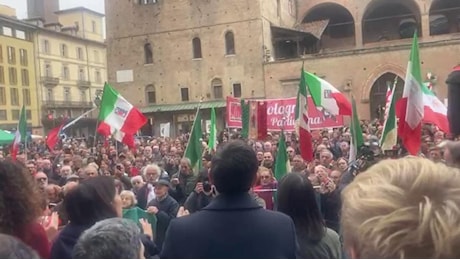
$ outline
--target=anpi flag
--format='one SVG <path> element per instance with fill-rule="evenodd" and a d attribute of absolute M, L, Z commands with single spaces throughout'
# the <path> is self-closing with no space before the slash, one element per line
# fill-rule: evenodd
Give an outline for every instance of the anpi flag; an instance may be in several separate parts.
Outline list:
<path fill-rule="evenodd" d="M 350 130 L 351 132 L 351 141 L 350 150 L 349 161 L 351 162 L 357 159 L 357 156 L 359 152 L 359 150 L 364 144 L 363 134 L 362 131 L 359 119 L 355 101 L 353 97 L 352 98 L 352 117 Z"/>
<path fill-rule="evenodd" d="M 15 131 L 15 136 L 11 149 L 11 156 L 13 160 L 16 160 L 17 155 L 19 151 L 19 147 L 20 143 L 26 140 L 27 136 L 27 122 L 25 110 L 25 109 L 24 105 L 21 110 L 16 132 Z"/>
<path fill-rule="evenodd" d="M 296 123 L 298 132 L 299 140 L 300 152 L 301 156 L 305 161 L 310 162 L 314 160 L 313 151 L 313 147 L 312 136 L 310 130 L 308 114 L 307 107 L 308 109 L 307 98 L 307 90 L 306 73 L 302 67 L 301 75 L 301 79 L 299 85 L 296 106 Z"/>
<path fill-rule="evenodd" d="M 215 152 L 216 151 L 217 141 L 217 135 L 216 120 L 216 116 L 214 107 L 212 107 L 211 112 L 211 119 L 210 134 L 208 144 L 209 151 Z"/>
<path fill-rule="evenodd" d="M 344 95 L 328 82 L 322 79 L 311 73 L 307 72 L 302 72 L 305 73 L 305 80 L 308 87 L 308 90 L 316 106 L 324 108 L 326 111 L 335 116 L 340 115 L 347 115 L 351 116 L 352 112 L 351 104 L 348 100 L 345 95 Z"/>
<path fill-rule="evenodd" d="M 281 134 L 280 141 L 279 139 L 275 163 L 275 172 L 274 170 L 276 181 L 280 181 L 282 177 L 291 171 L 290 163 L 287 151 L 285 138 L 284 131 L 282 131 Z"/>
<path fill-rule="evenodd" d="M 439 129 L 445 133 L 449 133 L 450 129 L 449 122 L 447 116 L 447 108 L 434 94 L 426 85 L 422 85 L 423 98 L 424 110 L 424 115 L 423 122 L 426 123 L 436 125 Z"/>
<path fill-rule="evenodd" d="M 396 112 L 399 119 L 398 128 L 398 134 L 401 139 L 404 146 L 411 155 L 417 155 L 420 149 L 421 144 L 422 126 L 422 122 L 424 115 L 424 108 L 423 85 L 421 73 L 417 32 L 416 34 L 415 32 L 410 57 L 408 64 L 404 88 L 403 96 L 397 103 L 397 107 Z"/>
<path fill-rule="evenodd" d="M 133 146 L 134 142 L 133 135 L 147 122 L 147 118 L 136 108 L 132 105 L 107 83 L 104 86 L 99 115 L 99 120 L 101 121 L 98 128 L 98 132 L 105 136 L 111 135 L 118 141 Z"/>
<path fill-rule="evenodd" d="M 384 151 L 388 150 L 392 150 L 397 143 L 397 123 L 395 111 L 396 95 L 395 96 L 396 88 L 396 79 L 395 83 L 389 97 L 389 103 L 387 104 L 385 113 L 386 113 L 385 121 L 383 130 L 380 142 L 381 149 Z"/>

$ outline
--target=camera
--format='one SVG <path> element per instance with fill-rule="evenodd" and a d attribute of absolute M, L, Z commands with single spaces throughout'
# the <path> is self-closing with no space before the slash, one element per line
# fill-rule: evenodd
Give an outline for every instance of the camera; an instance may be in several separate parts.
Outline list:
<path fill-rule="evenodd" d="M 203 190 L 206 192 L 210 192 L 212 190 L 212 186 L 210 182 L 207 180 L 203 182 Z"/>

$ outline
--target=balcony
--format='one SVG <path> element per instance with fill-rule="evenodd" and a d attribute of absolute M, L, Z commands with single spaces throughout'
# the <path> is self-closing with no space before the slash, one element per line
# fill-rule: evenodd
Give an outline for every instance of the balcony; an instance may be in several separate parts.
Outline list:
<path fill-rule="evenodd" d="M 60 81 L 60 79 L 58 78 L 46 76 L 41 78 L 41 83 L 46 87 L 54 87 L 58 85 Z"/>
<path fill-rule="evenodd" d="M 78 80 L 77 83 L 78 87 L 81 88 L 89 88 L 91 87 L 91 83 L 90 81 Z"/>
<path fill-rule="evenodd" d="M 93 102 L 73 101 L 62 101 L 46 100 L 48 101 L 43 101 L 43 107 L 48 109 L 59 108 L 92 108 L 93 106 Z"/>

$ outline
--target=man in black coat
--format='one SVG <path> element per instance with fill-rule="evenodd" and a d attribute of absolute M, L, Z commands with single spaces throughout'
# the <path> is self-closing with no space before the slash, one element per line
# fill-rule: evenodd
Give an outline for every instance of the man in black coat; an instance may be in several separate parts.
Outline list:
<path fill-rule="evenodd" d="M 170 185 L 169 181 L 162 179 L 155 183 L 155 187 L 154 190 L 156 197 L 149 202 L 147 206 L 147 212 L 151 214 L 155 214 L 157 218 L 157 225 L 155 237 L 155 242 L 160 249 L 162 247 L 166 232 L 170 223 L 170 221 L 176 217 L 179 208 L 179 204 L 168 193 Z"/>
<path fill-rule="evenodd" d="M 294 223 L 288 216 L 278 212 L 268 211 L 259 206 L 248 193 L 256 178 L 258 163 L 255 152 L 243 142 L 235 141 L 226 145 L 212 160 L 210 178 L 219 194 L 209 205 L 198 212 L 190 215 L 172 220 L 168 229 L 160 258 L 193 258 L 197 259 L 204 258 L 224 258 L 228 259 L 247 258 L 251 259 L 296 258 L 296 237 Z"/>

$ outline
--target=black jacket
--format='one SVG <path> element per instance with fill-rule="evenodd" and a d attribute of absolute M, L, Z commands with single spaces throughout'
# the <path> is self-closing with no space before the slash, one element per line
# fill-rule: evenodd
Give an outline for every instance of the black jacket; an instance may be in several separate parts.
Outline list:
<path fill-rule="evenodd" d="M 232 259 L 247 258 L 251 259 L 296 258 L 296 236 L 294 224 L 290 217 L 278 212 L 268 211 L 259 206 L 247 192 L 234 195 L 219 195 L 206 207 L 200 211 L 191 215 L 175 219 L 170 224 L 160 257 L 165 258 L 193 258 L 197 259 L 218 258 Z"/>
<path fill-rule="evenodd" d="M 188 210 L 190 214 L 199 211 L 205 207 L 209 205 L 213 198 L 213 194 L 207 195 L 203 193 L 204 192 L 197 194 L 194 190 L 188 197 L 184 204 L 184 208 Z"/>
<path fill-rule="evenodd" d="M 157 219 L 157 225 L 155 237 L 155 242 L 158 248 L 161 249 L 165 236 L 166 232 L 171 220 L 176 217 L 179 208 L 179 204 L 171 196 L 167 195 L 164 199 L 160 201 L 156 199 L 151 200 L 147 206 L 147 208 L 151 206 L 157 207 L 159 211 L 156 215 Z"/>
<path fill-rule="evenodd" d="M 148 195 L 149 191 L 148 187 L 148 183 L 147 183 L 139 189 L 136 194 L 137 206 L 145 210 L 148 203 Z M 169 181 L 169 177 L 165 172 L 163 175 L 163 172 L 159 179 L 160 180 L 165 180 Z"/>

